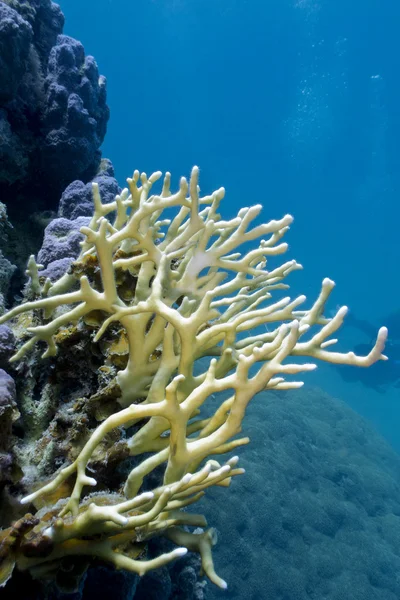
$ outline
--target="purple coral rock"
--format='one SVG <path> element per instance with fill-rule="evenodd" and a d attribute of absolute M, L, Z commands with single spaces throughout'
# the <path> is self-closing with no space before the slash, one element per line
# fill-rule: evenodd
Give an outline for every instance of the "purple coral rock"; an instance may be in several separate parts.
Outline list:
<path fill-rule="evenodd" d="M 13 131 L 9 122 L 7 113 L 0 108 L 0 183 L 11 184 L 15 183 L 23 175 L 25 175 L 28 164 L 24 146 L 19 137 Z M 0 69 L 1 72 L 1 64 Z"/>
<path fill-rule="evenodd" d="M 0 369 L 0 418 L 8 408 L 16 408 L 16 391 L 14 379 L 5 371 L 2 369 Z"/>
<path fill-rule="evenodd" d="M 62 218 L 58 218 L 52 221 L 45 229 L 44 239 L 42 247 L 38 254 L 38 262 L 46 267 L 55 261 L 67 258 L 75 259 L 78 255 L 80 251 L 80 242 L 85 238 L 80 232 L 80 228 L 89 224 L 90 219 L 87 217 L 80 217 L 74 220 Z"/>
<path fill-rule="evenodd" d="M 0 0 L 0 196 L 9 205 L 13 221 L 18 223 L 19 215 L 54 208 L 63 189 L 70 183 L 79 178 L 86 182 L 95 176 L 101 157 L 100 146 L 104 137 L 109 116 L 109 109 L 106 103 L 106 79 L 100 75 L 94 58 L 90 56 L 85 57 L 84 48 L 80 42 L 62 34 L 64 17 L 59 6 L 50 0 Z"/>
<path fill-rule="evenodd" d="M 56 281 L 68 272 L 70 266 L 74 260 L 74 257 L 66 257 L 50 262 L 44 270 L 40 271 L 40 275 L 50 279 L 52 282 Z"/>
<path fill-rule="evenodd" d="M 56 44 L 58 35 L 62 32 L 64 24 L 64 16 L 59 5 L 49 0 L 31 0 L 28 2 L 19 0 L 19 2 L 14 2 L 15 9 L 19 12 L 24 19 L 29 22 L 32 27 L 34 34 L 34 38 L 33 43 L 42 63 L 46 64 L 51 48 Z"/>
<path fill-rule="evenodd" d="M 14 334 L 11 328 L 6 325 L 2 324 L 0 327 L 0 365 L 6 365 L 9 359 L 14 352 L 15 348 L 15 339 Z"/>
<path fill-rule="evenodd" d="M 12 423 L 18 415 L 16 400 L 16 392 L 15 383 L 12 377 L 6 373 L 7 372 L 0 368 L 0 483 L 10 478 L 12 462 L 12 458 L 9 453 L 10 447 L 10 438 L 12 430 Z"/>
<path fill-rule="evenodd" d="M 59 209 L 59 215 L 71 219 L 75 219 L 81 216 L 90 216 L 93 214 L 92 183 L 85 184 L 78 180 L 73 182 L 66 188 L 61 197 Z M 114 200 L 115 196 L 119 193 L 119 187 L 116 178 L 101 174 L 92 181 L 99 184 L 100 195 L 103 203 L 108 203 Z"/>
<path fill-rule="evenodd" d="M 84 49 L 81 43 L 67 35 L 59 35 L 55 46 L 51 49 L 48 65 L 48 72 L 45 83 L 45 89 L 47 100 L 44 116 L 45 140 L 43 158 L 46 164 L 51 166 L 54 173 L 62 173 L 66 180 L 71 181 L 71 176 L 85 173 L 96 168 L 99 162 L 99 147 L 103 141 L 109 116 L 109 110 L 106 104 L 106 83 L 104 77 L 99 76 L 97 65 L 93 57 L 85 57 Z"/>
<path fill-rule="evenodd" d="M 16 389 L 14 380 L 7 372 L 0 368 L 0 444 L 0 448 L 4 447 L 7 437 L 11 434 L 12 416 L 17 407 L 16 400 Z"/>
<path fill-rule="evenodd" d="M 76 180 L 71 183 L 64 191 L 61 197 L 58 213 L 60 217 L 72 219 L 82 216 L 89 216 L 93 211 L 93 202 L 91 196 L 91 184 L 84 184 L 81 180 Z"/>
<path fill-rule="evenodd" d="M 11 100 L 15 94 L 28 65 L 28 57 L 33 34 L 31 26 L 19 15 L 17 11 L 5 4 L 0 2 L 0 102 Z"/>
<path fill-rule="evenodd" d="M 14 129 L 15 114 L 9 116 L 8 111 L 3 109 L 2 105 L 12 100 L 15 96 L 28 67 L 32 35 L 32 28 L 14 9 L 5 4 L 0 2 L 0 166 L 0 183 L 12 184 L 25 174 L 28 163 L 24 144 Z"/>

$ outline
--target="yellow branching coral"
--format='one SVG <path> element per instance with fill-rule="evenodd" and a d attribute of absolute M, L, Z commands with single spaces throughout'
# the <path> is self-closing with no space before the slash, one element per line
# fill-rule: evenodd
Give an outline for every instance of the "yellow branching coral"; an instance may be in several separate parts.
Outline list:
<path fill-rule="evenodd" d="M 261 210 L 261 205 L 241 209 L 235 218 L 223 220 L 217 211 L 225 193 L 223 187 L 209 196 L 199 197 L 198 168 L 194 166 L 189 183 L 182 177 L 177 193 L 170 192 L 170 174 L 165 174 L 161 193 L 150 195 L 153 184 L 162 177 L 158 171 L 149 177 L 136 171 L 127 188 L 111 203 L 102 205 L 97 185 L 93 184 L 94 214 L 88 227 L 81 228 L 85 237 L 78 263 L 92 262 L 101 276 L 101 287 L 88 275 L 80 274 L 76 290 L 78 267 L 52 285 L 48 281 L 40 288 L 38 277 L 34 281 L 42 297 L 14 308 L 0 319 L 0 324 L 26 311 L 43 310 L 43 324 L 29 329 L 31 336 L 12 359 L 17 360 L 39 341 L 48 344 L 43 357 L 56 355 L 58 331 L 91 315 L 102 316 L 93 341 L 100 342 L 110 326 L 118 325 L 124 332 L 128 349 L 126 366 L 117 373 L 115 383 L 120 387 L 119 408 L 96 427 L 74 462 L 60 469 L 48 483 L 21 500 L 27 505 L 52 493 L 71 477 L 75 484 L 71 494 L 48 521 L 36 524 L 35 535 L 48 545 L 47 555 L 20 552 L 14 557 L 19 567 L 35 569 L 62 556 L 84 554 L 99 557 L 125 569 L 142 574 L 181 555 L 189 549 L 200 552 L 204 571 L 213 582 L 223 588 L 227 585 L 214 571 L 211 550 L 216 538 L 212 529 L 198 535 L 182 529 L 182 525 L 206 527 L 205 517 L 183 510 L 198 500 L 211 485 L 228 486 L 232 477 L 242 473 L 236 456 L 221 464 L 211 456 L 223 455 L 248 442 L 248 437 L 238 437 L 248 403 L 259 391 L 297 388 L 303 384 L 291 377 L 315 368 L 314 360 L 366 367 L 381 359 L 388 330 L 381 328 L 374 346 L 366 357 L 333 351 L 333 336 L 342 324 L 347 310 L 344 306 L 330 319 L 322 314 L 335 283 L 325 278 L 318 298 L 306 309 L 306 296 L 273 298 L 273 292 L 287 289 L 286 277 L 301 266 L 292 259 L 269 271 L 266 261 L 286 252 L 288 246 L 282 240 L 293 220 L 290 214 L 262 225 L 253 225 Z M 107 434 L 115 429 L 135 426 L 127 443 L 131 457 L 147 454 L 128 474 L 122 495 L 87 495 L 87 487 L 96 488 L 96 479 L 88 473 L 88 465 Z M 178 549 L 149 561 L 140 558 L 140 544 L 151 537 L 164 535 L 178 545 Z M 165 466 L 163 485 L 150 492 L 140 493 L 144 478 L 161 465 Z M 226 392 L 212 416 L 202 413 L 208 399 L 219 392 Z M 121 273 L 129 274 L 133 283 L 129 293 L 120 294 Z M 258 246 L 247 251 L 247 244 L 260 239 Z M 30 272 L 37 272 L 31 260 Z"/>

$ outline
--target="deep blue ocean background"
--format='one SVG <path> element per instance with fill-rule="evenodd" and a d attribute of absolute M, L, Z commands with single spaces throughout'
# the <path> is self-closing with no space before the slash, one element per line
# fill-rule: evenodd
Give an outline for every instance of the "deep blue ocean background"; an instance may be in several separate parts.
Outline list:
<path fill-rule="evenodd" d="M 108 82 L 108 102 L 112 111 L 102 155 L 112 159 L 120 185 L 136 169 L 148 172 L 171 170 L 175 183 L 197 163 L 201 168 L 201 190 L 207 193 L 223 185 L 227 191 L 224 213 L 229 217 L 242 206 L 262 202 L 265 219 L 277 218 L 288 212 L 296 217 L 288 237 L 289 255 L 302 263 L 306 269 L 291 276 L 292 294 L 306 293 L 312 299 L 318 292 L 322 279 L 327 276 L 337 281 L 331 308 L 343 303 L 351 307 L 351 315 L 379 328 L 393 311 L 399 311 L 397 325 L 400 336 L 399 230 L 400 226 L 400 3 L 390 0 L 91 0 L 61 0 L 60 5 L 66 17 L 65 33 L 82 41 L 87 54 L 93 54 Z M 330 365 L 321 365 L 316 373 L 306 376 L 306 385 L 318 385 L 331 394 L 342 399 L 371 422 L 396 449 L 400 451 L 399 426 L 400 419 L 399 390 L 393 383 L 400 364 L 389 352 L 391 381 L 378 389 L 371 374 L 366 381 L 344 381 L 342 372 Z M 370 342 L 370 336 L 350 324 L 340 332 L 344 348 Z M 400 338 L 391 338 L 399 351 Z"/>

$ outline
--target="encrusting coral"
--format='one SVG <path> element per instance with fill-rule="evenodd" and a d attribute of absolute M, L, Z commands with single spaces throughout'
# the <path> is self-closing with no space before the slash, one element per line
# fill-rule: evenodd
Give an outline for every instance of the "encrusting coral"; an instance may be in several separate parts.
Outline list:
<path fill-rule="evenodd" d="M 228 486 L 233 477 L 242 473 L 236 456 L 221 464 L 215 458 L 249 442 L 248 437 L 238 437 L 248 403 L 259 391 L 298 388 L 303 384 L 291 377 L 315 368 L 314 360 L 366 367 L 381 359 L 388 330 L 382 327 L 368 356 L 333 351 L 333 336 L 342 324 L 348 309 L 342 306 L 332 318 L 323 317 L 324 308 L 335 283 L 325 278 L 319 296 L 309 308 L 303 308 L 306 296 L 271 298 L 288 287 L 284 279 L 301 266 L 292 259 L 268 271 L 266 261 L 286 252 L 288 245 L 281 240 L 292 222 L 291 216 L 254 226 L 262 205 L 241 209 L 236 217 L 226 221 L 217 213 L 224 194 L 223 187 L 209 196 L 199 197 L 198 168 L 194 166 L 189 183 L 182 177 L 177 193 L 170 192 L 170 174 L 166 173 L 160 194 L 149 195 L 152 187 L 161 177 L 160 171 L 148 177 L 136 171 L 127 188 L 113 202 L 102 204 L 97 184 L 93 184 L 94 214 L 89 225 L 80 229 L 85 237 L 80 255 L 68 273 L 54 283 L 40 280 L 40 268 L 32 258 L 28 266 L 33 300 L 23 303 L 1 317 L 0 324 L 33 310 L 31 337 L 21 345 L 12 360 L 19 360 L 39 342 L 47 345 L 43 358 L 55 356 L 64 339 L 75 335 L 79 322 L 90 328 L 91 344 L 106 344 L 110 359 L 100 368 L 109 375 L 105 390 L 89 401 L 95 412 L 107 396 L 107 414 L 97 415 L 94 426 L 82 439 L 73 460 L 59 469 L 46 483 L 38 481 L 21 501 L 33 511 L 4 532 L 0 545 L 1 572 L 4 583 L 15 565 L 38 576 L 46 575 L 63 556 L 93 556 L 141 575 L 190 551 L 200 552 L 204 573 L 222 589 L 227 585 L 215 572 L 211 553 L 216 537 L 212 529 L 191 532 L 187 529 L 207 526 L 204 516 L 186 511 L 211 486 Z M 94 474 L 100 446 L 116 431 L 125 449 L 113 459 L 129 465 L 124 485 L 117 490 L 103 484 L 100 491 L 90 493 L 98 484 Z M 179 547 L 152 560 L 145 559 L 145 541 L 163 535 Z M 164 468 L 161 484 L 150 491 L 141 491 L 142 483 L 158 468 Z M 248 244 L 265 236 L 256 248 L 248 249 Z M 76 404 L 67 408 L 73 420 Z M 54 507 L 51 502 L 56 492 L 59 499 Z M 211 401 L 214 407 L 204 414 Z"/>

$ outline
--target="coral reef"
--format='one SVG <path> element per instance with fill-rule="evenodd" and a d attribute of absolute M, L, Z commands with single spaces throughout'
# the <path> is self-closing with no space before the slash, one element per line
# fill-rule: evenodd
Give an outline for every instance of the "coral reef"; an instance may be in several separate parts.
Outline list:
<path fill-rule="evenodd" d="M 105 159 L 101 162 L 100 170 L 92 182 L 86 183 L 80 180 L 74 181 L 65 189 L 61 197 L 58 212 L 58 216 L 73 220 L 83 216 L 91 218 L 93 210 L 92 189 L 92 183 L 98 184 L 102 200 L 105 203 L 112 202 L 117 194 L 121 191 L 115 178 L 113 166 L 109 160 Z"/>
<path fill-rule="evenodd" d="M 10 284 L 17 268 L 18 267 L 7 259 L 5 255 L 9 246 L 9 235 L 13 230 L 13 229 L 8 219 L 6 205 L 0 202 L 0 313 L 4 312 L 6 303 L 6 299 L 10 289 Z"/>
<path fill-rule="evenodd" d="M 252 407 L 244 425 L 252 442 L 240 458 L 246 474 L 221 503 L 221 493 L 210 489 L 207 499 L 207 510 L 221 534 L 214 560 L 229 582 L 229 600 L 242 600 L 244 585 L 247 598 L 298 600 L 323 599 L 330 600 L 397 600 L 400 596 L 400 457 L 385 439 L 381 437 L 370 423 L 355 412 L 344 402 L 308 385 L 298 391 L 264 393 Z M 209 585 L 207 596 L 210 600 L 221 597 Z"/>
<path fill-rule="evenodd" d="M 47 181 L 51 181 L 51 177 L 57 181 L 57 185 L 63 187 L 71 181 L 88 173 L 94 175 L 100 163 L 101 154 L 99 148 L 105 136 L 109 112 L 106 102 L 105 78 L 99 75 L 97 64 L 92 56 L 85 57 L 84 49 L 81 43 L 66 35 L 59 35 L 55 46 L 51 49 L 47 67 L 47 75 L 44 82 L 45 103 L 43 116 L 44 142 L 42 149 L 41 166 L 46 168 Z"/>
<path fill-rule="evenodd" d="M 98 183 L 93 184 L 94 214 L 81 230 L 83 237 L 80 254 L 63 276 L 55 282 L 43 276 L 33 257 L 28 264 L 29 283 L 25 301 L 0 318 L 0 324 L 12 319 L 18 347 L 12 361 L 25 377 L 18 390 L 20 419 L 24 432 L 12 445 L 13 459 L 20 471 L 4 489 L 3 502 L 8 502 L 8 515 L 14 511 L 15 522 L 3 531 L 0 543 L 0 576 L 5 583 L 15 567 L 41 578 L 58 578 L 65 558 L 78 567 L 83 557 L 97 559 L 140 575 L 167 565 L 190 550 L 200 555 L 203 572 L 218 586 L 225 589 L 226 582 L 214 570 L 212 551 L 217 536 L 202 514 L 188 512 L 187 507 L 199 501 L 209 487 L 229 487 L 232 478 L 243 473 L 236 455 L 221 463 L 216 459 L 250 442 L 247 436 L 239 436 L 248 404 L 259 392 L 298 389 L 302 384 L 295 375 L 315 369 L 315 360 L 366 367 L 381 359 L 388 330 L 380 328 L 375 344 L 365 356 L 331 350 L 348 309 L 341 307 L 333 317 L 324 317 L 325 306 L 335 283 L 325 278 L 319 295 L 307 309 L 305 295 L 294 299 L 283 295 L 288 274 L 302 267 L 292 259 L 267 270 L 267 261 L 274 261 L 288 249 L 283 239 L 292 221 L 290 214 L 265 224 L 254 224 L 261 211 L 261 205 L 241 209 L 235 219 L 223 220 L 218 211 L 224 195 L 223 188 L 201 198 L 196 166 L 188 183 L 183 177 L 177 192 L 170 192 L 170 174 L 165 175 L 160 192 L 149 195 L 162 173 L 147 176 L 136 171 L 125 189 L 113 201 L 102 203 Z M 154 556 L 150 545 L 159 538 L 169 543 Z M 188 564 L 184 581 L 189 585 L 193 572 Z M 23 496 L 17 508 L 12 501 L 15 495 Z M 39 351 L 45 361 L 38 367 Z M 262 239 L 254 249 L 251 245 L 256 239 Z"/>
<path fill-rule="evenodd" d="M 15 351 L 15 338 L 13 332 L 11 328 L 3 324 L 4 325 L 0 325 L 0 368 L 9 368 L 9 360 Z"/>
<path fill-rule="evenodd" d="M 104 138 L 109 112 L 106 102 L 105 78 L 100 77 L 93 56 L 86 57 L 81 43 L 67 36 L 61 35 L 64 19 L 59 6 L 48 0 L 37 0 L 29 2 L 5 2 L 0 2 L 0 53 L 1 57 L 0 80 L 0 126 L 2 131 L 0 151 L 1 164 L 0 183 L 2 191 L 7 191 L 7 186 L 18 186 L 9 191 L 10 198 L 15 190 L 34 182 L 47 186 L 59 194 L 68 183 L 88 172 L 93 178 L 100 163 L 100 154 L 98 150 Z"/>
<path fill-rule="evenodd" d="M 80 245 L 84 238 L 80 231 L 81 227 L 88 224 L 93 212 L 92 187 L 94 182 L 98 187 L 102 198 L 105 203 L 112 201 L 120 190 L 114 175 L 113 166 L 109 160 L 104 159 L 96 176 L 92 181 L 86 184 L 79 180 L 75 180 L 66 188 L 61 197 L 58 212 L 58 218 L 53 219 L 47 226 L 44 232 L 44 237 L 42 245 L 38 253 L 39 262 L 44 268 L 40 275 L 46 277 L 53 281 L 59 278 L 67 272 L 71 264 L 77 257 L 80 251 Z"/>
<path fill-rule="evenodd" d="M 79 217 L 73 221 L 63 218 L 58 218 L 53 221 L 46 227 L 43 244 L 38 254 L 38 261 L 46 267 L 53 261 L 64 259 L 71 258 L 71 262 L 79 253 L 80 247 L 80 243 L 83 239 L 83 235 L 80 233 L 80 229 L 89 223 L 90 219 L 83 217 Z"/>
<path fill-rule="evenodd" d="M 106 102 L 106 80 L 99 73 L 94 57 L 85 55 L 82 43 L 62 34 L 64 18 L 59 6 L 49 0 L 0 0 L 0 197 L 7 206 L 10 219 L 13 225 L 6 257 L 22 271 L 28 255 L 37 252 L 44 227 L 43 211 L 55 211 L 61 194 L 67 185 L 79 178 L 86 184 L 98 173 L 101 160 L 100 146 L 105 136 L 109 112 Z"/>
<path fill-rule="evenodd" d="M 58 217 L 50 221 L 45 230 L 43 242 L 38 254 L 38 260 L 42 268 L 40 275 L 53 281 L 58 279 L 67 272 L 72 263 L 79 255 L 80 245 L 84 238 L 80 231 L 81 227 L 88 224 L 93 211 L 92 188 L 93 183 L 97 184 L 102 198 L 105 203 L 112 201 L 120 190 L 114 175 L 113 165 L 105 158 L 101 163 L 99 171 L 95 178 L 87 184 L 79 180 L 74 181 L 66 188 L 61 197 L 58 212 Z"/>
<path fill-rule="evenodd" d="M 13 460 L 10 454 L 12 435 L 12 424 L 19 417 L 16 400 L 16 393 L 15 384 L 13 378 L 2 369 L 0 369 L 0 486 L 5 481 L 9 481 L 11 476 L 11 471 L 13 464 Z"/>

